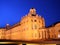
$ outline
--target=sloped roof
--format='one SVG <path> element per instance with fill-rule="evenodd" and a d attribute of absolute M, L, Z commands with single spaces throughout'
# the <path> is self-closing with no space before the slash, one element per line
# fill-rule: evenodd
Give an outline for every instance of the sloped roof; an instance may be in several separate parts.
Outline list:
<path fill-rule="evenodd" d="M 14 28 L 18 26 L 20 26 L 20 22 L 18 22 L 18 23 L 10 27 L 10 29 Z"/>
<path fill-rule="evenodd" d="M 60 21 L 59 21 L 57 22 L 56 22 L 51 25 L 45 28 L 47 28 L 52 27 L 59 23 L 60 23 Z"/>

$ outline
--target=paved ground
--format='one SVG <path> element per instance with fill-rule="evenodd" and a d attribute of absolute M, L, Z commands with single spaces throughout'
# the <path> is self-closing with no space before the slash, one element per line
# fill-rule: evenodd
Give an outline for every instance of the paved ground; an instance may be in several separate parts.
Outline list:
<path fill-rule="evenodd" d="M 34 40 L 28 41 L 16 40 L 0 40 L 0 42 L 6 42 L 17 43 L 34 43 L 45 44 L 60 44 L 60 40 Z"/>

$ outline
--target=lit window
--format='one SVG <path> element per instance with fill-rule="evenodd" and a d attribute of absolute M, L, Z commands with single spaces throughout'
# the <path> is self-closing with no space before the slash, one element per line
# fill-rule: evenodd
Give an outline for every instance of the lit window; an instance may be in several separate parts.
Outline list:
<path fill-rule="evenodd" d="M 36 33 L 35 32 L 35 37 L 37 37 Z"/>
<path fill-rule="evenodd" d="M 60 34 L 58 34 L 58 38 L 60 38 Z"/>
<path fill-rule="evenodd" d="M 58 38 L 60 38 L 60 34 L 59 35 L 58 33 Z M 60 32 L 60 31 L 59 29 L 59 34 Z"/>
<path fill-rule="evenodd" d="M 32 29 L 37 29 L 37 27 L 38 26 L 34 25 L 33 24 Z"/>

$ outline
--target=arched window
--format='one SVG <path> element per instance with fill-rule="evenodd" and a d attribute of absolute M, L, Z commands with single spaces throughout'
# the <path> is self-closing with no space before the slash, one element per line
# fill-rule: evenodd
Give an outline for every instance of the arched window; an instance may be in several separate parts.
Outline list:
<path fill-rule="evenodd" d="M 37 29 L 37 25 L 32 25 L 32 29 Z"/>
<path fill-rule="evenodd" d="M 33 22 L 37 22 L 37 20 L 30 20 Z"/>
<path fill-rule="evenodd" d="M 37 16 L 34 14 L 32 14 L 32 16 Z"/>
<path fill-rule="evenodd" d="M 40 24 L 40 21 L 39 22 Z"/>
<path fill-rule="evenodd" d="M 37 20 L 34 20 L 34 22 L 37 22 Z"/>
<path fill-rule="evenodd" d="M 31 20 L 32 22 L 34 21 L 32 20 Z"/>
<path fill-rule="evenodd" d="M 37 25 L 35 25 L 35 29 L 37 29 Z"/>

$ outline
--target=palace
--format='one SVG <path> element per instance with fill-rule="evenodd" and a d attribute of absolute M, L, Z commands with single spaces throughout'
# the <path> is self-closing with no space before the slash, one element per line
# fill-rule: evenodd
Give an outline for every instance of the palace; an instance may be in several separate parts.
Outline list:
<path fill-rule="evenodd" d="M 23 40 L 27 41 L 36 40 L 42 40 L 55 39 L 59 39 L 60 37 L 60 23 L 57 23 L 56 25 L 46 28 L 45 26 L 45 22 L 44 18 L 36 13 L 36 9 L 35 8 L 31 8 L 28 14 L 22 17 L 21 21 L 14 25 L 15 26 L 10 27 L 9 23 L 8 25 L 7 23 L 6 28 L 0 28 L 0 39 L 13 40 Z"/>

